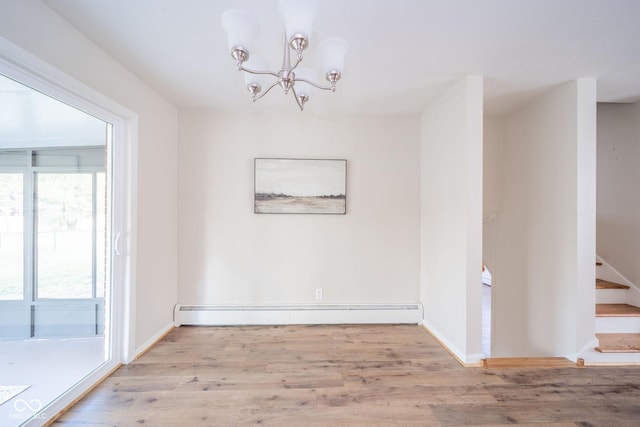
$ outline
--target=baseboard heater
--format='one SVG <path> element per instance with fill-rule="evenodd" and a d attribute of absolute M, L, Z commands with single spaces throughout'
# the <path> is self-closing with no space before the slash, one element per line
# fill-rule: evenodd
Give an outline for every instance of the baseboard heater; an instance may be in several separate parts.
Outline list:
<path fill-rule="evenodd" d="M 417 324 L 421 322 L 423 313 L 421 304 L 367 304 L 345 305 L 338 304 L 296 305 L 252 305 L 248 306 L 234 305 L 179 305 L 175 307 L 174 318 L 176 326 L 185 325 L 266 325 L 298 324 Z"/>

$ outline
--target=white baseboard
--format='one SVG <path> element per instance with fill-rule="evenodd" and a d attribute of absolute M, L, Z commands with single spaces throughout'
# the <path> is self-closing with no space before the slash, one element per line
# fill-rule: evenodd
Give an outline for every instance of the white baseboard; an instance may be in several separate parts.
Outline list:
<path fill-rule="evenodd" d="M 147 340 L 140 346 L 136 349 L 135 353 L 135 357 L 133 360 L 137 359 L 141 355 L 150 349 L 154 345 L 169 332 L 176 326 L 172 323 L 163 328 L 154 335 Z M 132 362 L 130 361 L 125 361 L 125 364 Z"/>
<path fill-rule="evenodd" d="M 595 336 L 576 353 L 575 358 L 569 357 L 567 357 L 568 359 L 573 361 L 576 362 L 578 358 L 584 358 L 583 354 L 584 355 L 587 354 L 591 354 L 594 350 L 599 344 L 598 340 Z"/>
<path fill-rule="evenodd" d="M 294 324 L 419 324 L 422 318 L 422 305 L 416 304 L 357 304 L 353 305 L 333 304 L 303 305 L 250 305 L 246 306 L 234 305 L 176 305 L 174 314 L 175 326 L 186 325 L 271 325 Z"/>
<path fill-rule="evenodd" d="M 425 320 L 423 320 L 422 323 L 429 333 L 434 336 L 445 349 L 450 353 L 464 366 L 480 366 L 485 357 L 482 353 L 466 355 L 458 349 L 448 340 L 434 327 Z"/>

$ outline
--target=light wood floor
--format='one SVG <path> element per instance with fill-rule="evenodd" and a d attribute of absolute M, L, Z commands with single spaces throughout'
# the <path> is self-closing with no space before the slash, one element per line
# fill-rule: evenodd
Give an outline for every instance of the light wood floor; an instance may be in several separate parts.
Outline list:
<path fill-rule="evenodd" d="M 638 426 L 640 422 L 640 367 L 516 369 L 463 368 L 420 327 L 415 325 L 392 326 L 291 326 L 269 327 L 183 327 L 175 330 L 140 359 L 120 369 L 57 421 L 61 425 L 123 426 L 136 425 L 163 426 L 214 426 L 259 425 L 288 426 L 391 425 L 452 426 L 493 426 L 509 424 L 567 426 Z"/>

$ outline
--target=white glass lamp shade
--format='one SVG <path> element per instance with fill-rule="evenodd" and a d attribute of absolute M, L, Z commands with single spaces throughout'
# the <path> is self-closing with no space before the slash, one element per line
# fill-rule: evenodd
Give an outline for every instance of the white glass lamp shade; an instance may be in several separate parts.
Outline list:
<path fill-rule="evenodd" d="M 312 69 L 303 67 L 298 67 L 300 68 L 296 68 L 295 73 L 296 79 L 305 79 L 313 82 L 317 80 L 317 76 L 316 72 Z M 300 81 L 296 81 L 294 85 L 297 95 L 304 94 L 308 96 L 310 95 L 313 88 L 313 86 L 305 82 Z"/>
<path fill-rule="evenodd" d="M 248 86 L 254 83 L 258 85 L 263 89 L 265 88 L 265 84 L 270 76 L 265 74 L 254 74 L 246 72 L 244 74 L 244 78 L 246 86 Z M 263 59 L 258 57 L 252 56 L 249 61 L 245 64 L 246 68 L 250 69 L 254 71 L 267 71 L 269 68 L 267 63 Z"/>
<path fill-rule="evenodd" d="M 232 9 L 223 13 L 221 19 L 222 25 L 227 35 L 228 47 L 231 52 L 236 47 L 242 47 L 249 52 L 253 49 L 254 43 L 257 38 L 259 31 L 258 23 L 252 15 L 245 11 L 237 9 Z"/>
<path fill-rule="evenodd" d="M 335 71 L 342 73 L 344 66 L 344 59 L 348 49 L 348 44 L 344 39 L 338 38 L 330 38 L 319 43 L 317 49 L 317 55 L 321 62 L 323 71 L 327 73 Z"/>
<path fill-rule="evenodd" d="M 287 40 L 298 34 L 303 34 L 309 41 L 311 38 L 312 28 L 317 8 L 317 0 L 279 0 L 279 11 L 284 22 Z"/>

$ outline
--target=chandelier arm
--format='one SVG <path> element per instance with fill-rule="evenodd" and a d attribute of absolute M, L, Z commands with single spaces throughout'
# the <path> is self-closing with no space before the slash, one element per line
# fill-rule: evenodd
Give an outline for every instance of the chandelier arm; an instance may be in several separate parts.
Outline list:
<path fill-rule="evenodd" d="M 271 75 L 277 78 L 279 78 L 278 74 L 274 72 L 270 71 L 251 70 L 243 66 L 242 66 L 238 68 L 240 69 L 238 70 L 243 71 L 250 73 L 250 74 L 263 75 Z"/>
<path fill-rule="evenodd" d="M 253 102 L 254 102 L 260 99 L 266 95 L 271 89 L 279 84 L 279 81 L 276 81 L 275 83 L 270 86 L 263 92 L 260 95 L 253 98 Z"/>
<path fill-rule="evenodd" d="M 300 101 L 294 87 L 291 87 L 291 90 L 298 106 L 300 109 L 300 111 L 302 111 L 304 110 L 303 106 Z"/>
<path fill-rule="evenodd" d="M 290 68 L 290 71 L 293 71 L 302 61 L 302 55 L 298 55 L 296 63 Z"/>
<path fill-rule="evenodd" d="M 321 85 L 303 78 L 295 78 L 295 81 L 298 81 L 306 83 L 319 89 L 333 91 L 335 91 L 335 86 L 327 86 Z"/>

